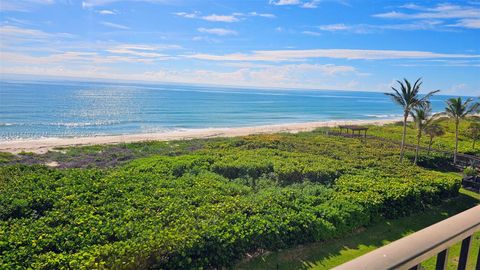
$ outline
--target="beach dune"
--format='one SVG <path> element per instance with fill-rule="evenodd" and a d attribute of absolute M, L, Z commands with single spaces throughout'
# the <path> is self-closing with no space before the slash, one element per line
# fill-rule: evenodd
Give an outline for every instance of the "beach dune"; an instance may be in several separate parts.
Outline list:
<path fill-rule="evenodd" d="M 317 128 L 324 127 L 334 127 L 340 125 L 354 124 L 359 125 L 382 125 L 399 121 L 399 119 L 378 120 L 356 120 L 328 121 L 282 124 L 244 127 L 222 128 L 191 129 L 174 131 L 169 132 L 117 135 L 83 137 L 49 138 L 0 141 L 0 152 L 18 153 L 22 152 L 45 153 L 50 150 L 60 147 L 79 146 L 103 144 L 112 144 L 151 141 L 157 141 L 180 140 L 219 137 L 231 137 L 242 136 L 265 133 L 292 132 L 312 131 Z"/>

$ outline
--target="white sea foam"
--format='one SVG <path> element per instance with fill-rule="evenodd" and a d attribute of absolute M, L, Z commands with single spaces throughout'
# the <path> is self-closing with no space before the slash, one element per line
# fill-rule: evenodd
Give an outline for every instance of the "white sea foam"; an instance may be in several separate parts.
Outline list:
<path fill-rule="evenodd" d="M 113 125 L 121 123 L 120 121 L 108 120 L 109 121 L 104 121 L 84 122 L 64 122 L 50 123 L 49 125 L 55 126 L 74 127 L 78 127 L 97 126 L 104 126 Z"/>
<path fill-rule="evenodd" d="M 387 119 L 394 118 L 398 118 L 402 116 L 403 115 L 397 114 L 364 114 L 363 116 L 371 117 L 376 118 L 389 118 Z"/>

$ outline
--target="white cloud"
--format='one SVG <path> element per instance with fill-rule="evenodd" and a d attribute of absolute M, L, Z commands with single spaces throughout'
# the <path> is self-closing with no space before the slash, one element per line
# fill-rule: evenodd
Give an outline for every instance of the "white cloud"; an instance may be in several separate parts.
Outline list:
<path fill-rule="evenodd" d="M 299 0 L 270 0 L 269 3 L 275 5 L 280 5 L 278 6 L 285 5 L 297 5 L 301 4 L 301 1 Z"/>
<path fill-rule="evenodd" d="M 336 31 L 347 30 L 351 29 L 351 27 L 344 24 L 332 24 L 328 25 L 324 25 L 318 26 L 319 29 L 323 31 Z"/>
<path fill-rule="evenodd" d="M 194 41 L 203 41 L 209 43 L 213 43 L 218 44 L 216 43 L 221 43 L 221 40 L 207 36 L 195 36 L 191 39 Z"/>
<path fill-rule="evenodd" d="M 263 13 L 251 12 L 247 14 L 250 16 L 255 16 L 269 18 L 273 18 L 277 17 L 273 14 L 269 13 Z"/>
<path fill-rule="evenodd" d="M 58 39 L 64 40 L 67 39 L 67 40 L 75 37 L 74 35 L 67 33 L 48 33 L 40 30 L 9 25 L 0 25 L 0 34 L 1 38 L 0 40 L 0 44 L 4 45 L 11 44 L 26 42 L 37 42 L 48 43 Z"/>
<path fill-rule="evenodd" d="M 119 48 L 132 50 L 136 50 L 151 51 L 164 50 L 181 49 L 182 47 L 178 45 L 166 44 L 157 44 L 153 45 L 145 44 L 122 44 L 117 46 L 114 48 Z"/>
<path fill-rule="evenodd" d="M 458 27 L 473 29 L 480 29 L 480 19 L 462 19 L 457 22 L 457 23 L 449 25 L 447 26 Z"/>
<path fill-rule="evenodd" d="M 480 9 L 479 7 L 464 5 L 459 5 L 444 3 L 446 4 L 439 4 L 434 7 L 425 7 L 412 4 L 403 5 L 401 8 L 410 9 L 408 13 L 397 11 L 392 11 L 373 15 L 374 17 L 388 19 L 411 20 L 435 20 L 438 22 L 442 22 L 438 25 L 450 27 L 458 27 L 475 29 L 479 28 L 480 20 Z M 439 20 L 454 20 L 455 23 L 446 24 Z"/>
<path fill-rule="evenodd" d="M 117 44 L 109 47 L 101 47 L 88 51 L 60 51 L 56 50 L 52 52 L 43 51 L 41 56 L 35 54 L 21 53 L 10 50 L 2 51 L 1 58 L 2 62 L 6 63 L 4 67 L 11 66 L 17 66 L 20 64 L 28 64 L 34 63 L 45 67 L 55 65 L 59 65 L 76 67 L 80 65 L 116 64 L 119 63 L 152 63 L 158 61 L 163 61 L 173 59 L 176 57 L 163 53 L 159 51 L 182 49 L 179 45 L 161 44 L 150 45 L 146 44 Z"/>
<path fill-rule="evenodd" d="M 438 58 L 480 58 L 480 55 L 456 54 L 447 54 L 422 51 L 410 51 L 388 50 L 363 50 L 341 49 L 314 49 L 310 50 L 281 50 L 259 51 L 254 51 L 250 53 L 238 53 L 222 55 L 200 54 L 184 55 L 185 57 L 204 60 L 221 61 L 269 61 L 273 62 L 288 61 L 303 61 L 307 59 L 316 58 L 350 59 L 378 60 L 387 59 L 415 59 Z"/>
<path fill-rule="evenodd" d="M 317 8 L 320 1 L 321 0 L 311 0 L 307 1 L 303 0 L 269 0 L 269 4 L 279 6 L 299 6 L 303 8 Z"/>
<path fill-rule="evenodd" d="M 95 7 L 108 5 L 117 2 L 121 2 L 126 0 L 85 0 L 83 1 L 82 2 L 82 7 L 85 8 L 91 8 Z M 172 2 L 171 0 L 134 0 L 137 2 L 143 2 L 157 4 L 168 4 Z"/>
<path fill-rule="evenodd" d="M 33 25 L 31 24 L 33 23 L 28 20 L 21 19 L 10 17 L 6 17 L 5 24 L 23 25 Z"/>
<path fill-rule="evenodd" d="M 198 28 L 197 30 L 202 33 L 212 34 L 214 35 L 223 36 L 232 35 L 236 35 L 239 34 L 235 31 L 227 29 L 221 28 Z"/>
<path fill-rule="evenodd" d="M 313 88 L 336 89 L 348 89 L 352 90 L 358 86 L 355 80 L 357 76 L 355 68 L 347 66 L 308 64 L 285 65 L 281 66 L 273 65 L 265 65 L 261 67 L 239 68 L 232 71 L 219 71 L 202 69 L 198 70 L 186 69 L 181 70 L 159 69 L 141 73 L 130 73 L 120 72 L 111 67 L 87 65 L 78 66 L 74 68 L 67 64 L 58 64 L 56 63 L 50 66 L 22 65 L 8 67 L 4 66 L 0 67 L 0 73 L 9 74 L 23 74 L 49 76 L 68 76 L 72 77 L 145 81 L 191 83 L 218 84 L 240 86 L 281 87 L 288 88 Z M 345 80 L 337 81 L 339 76 Z"/>
<path fill-rule="evenodd" d="M 303 3 L 301 6 L 301 7 L 306 8 L 317 8 L 320 1 L 321 0 L 314 0 L 312 1 Z"/>
<path fill-rule="evenodd" d="M 84 42 L 78 39 L 78 37 L 67 33 L 50 33 L 39 30 L 8 25 L 0 25 L 0 59 L 5 65 L 19 63 L 36 63 L 51 64 L 56 63 L 60 64 L 73 63 L 113 63 L 117 62 L 140 63 L 148 63 L 156 61 L 161 61 L 175 57 L 164 53 L 162 51 L 181 50 L 183 47 L 172 44 L 122 44 L 112 41 L 106 41 Z"/>
<path fill-rule="evenodd" d="M 399 7 L 407 9 L 413 9 L 420 10 L 424 9 L 423 7 L 413 3 L 408 3 L 406 4 L 405 4 Z"/>
<path fill-rule="evenodd" d="M 239 20 L 240 19 L 233 15 L 219 15 L 214 14 L 210 15 L 201 17 L 203 20 L 217 22 L 230 22 L 228 23 L 234 22 L 238 22 Z"/>
<path fill-rule="evenodd" d="M 96 11 L 96 12 L 102 15 L 116 15 L 117 13 L 115 11 L 111 10 L 100 10 Z"/>
<path fill-rule="evenodd" d="M 443 26 L 443 22 L 439 20 L 418 20 L 420 21 L 415 21 L 411 23 L 397 24 L 385 24 L 381 25 L 371 26 L 371 29 L 379 29 L 383 30 L 387 29 L 394 30 L 402 30 L 406 31 L 423 30 L 435 30 L 440 31 L 445 29 L 441 27 Z"/>
<path fill-rule="evenodd" d="M 183 12 L 179 12 L 173 13 L 174 15 L 186 18 L 198 18 L 200 13 L 196 11 L 192 13 Z"/>
<path fill-rule="evenodd" d="M 46 38 L 50 35 L 47 33 L 39 30 L 33 29 L 23 28 L 15 26 L 7 25 L 1 25 L 0 28 L 0 33 L 2 37 L 2 41 L 5 38 L 9 37 L 24 38 L 30 39 L 41 38 Z"/>
<path fill-rule="evenodd" d="M 456 83 L 458 84 L 453 84 L 453 85 L 446 89 L 442 90 L 442 94 L 455 95 L 473 96 L 477 96 L 480 95 L 480 91 L 477 86 L 475 87 L 465 83 Z M 476 89 L 474 90 L 471 89 Z"/>
<path fill-rule="evenodd" d="M 0 11 L 16 11 L 27 12 L 32 11 L 35 7 L 43 5 L 50 5 L 55 3 L 55 1 L 53 0 L 1 0 L 0 5 Z"/>
<path fill-rule="evenodd" d="M 169 58 L 167 55 L 158 53 L 159 47 L 147 45 L 129 44 L 122 44 L 124 45 L 119 45 L 112 48 L 105 50 L 108 52 L 115 54 L 121 54 L 128 55 L 137 56 L 145 58 L 158 58 L 156 59 L 162 58 L 164 59 Z"/>
<path fill-rule="evenodd" d="M 191 13 L 183 12 L 179 12 L 173 13 L 174 15 L 186 18 L 195 19 L 201 19 L 206 21 L 217 22 L 225 22 L 227 23 L 238 22 L 247 17 L 256 17 L 273 18 L 277 17 L 273 14 L 267 13 L 259 13 L 255 12 L 243 13 L 236 12 L 229 15 L 220 15 L 216 14 L 206 15 L 202 16 L 200 12 L 196 11 Z"/>
<path fill-rule="evenodd" d="M 431 8 L 420 8 L 417 6 L 416 10 L 421 9 L 421 12 L 406 13 L 394 11 L 385 13 L 375 14 L 374 17 L 384 18 L 401 19 L 435 19 L 476 18 L 480 18 L 480 9 L 475 7 L 455 5 L 449 4 L 440 4 L 435 7 Z"/>
<path fill-rule="evenodd" d="M 415 61 L 409 61 L 405 63 L 401 64 L 397 64 L 396 66 L 407 67 L 460 67 L 480 67 L 480 59 L 472 59 L 474 60 L 468 59 L 426 59 L 420 60 L 416 59 Z"/>
<path fill-rule="evenodd" d="M 155 45 L 125 44 L 116 47 L 126 49 L 127 53 L 117 50 L 111 50 L 119 54 L 106 55 L 95 52 L 67 52 L 44 57 L 13 54 L 8 53 L 2 56 L 2 61 L 8 64 L 0 65 L 0 74 L 15 74 L 96 79 L 125 80 L 206 84 L 228 85 L 237 86 L 326 89 L 360 90 L 365 89 L 381 91 L 388 89 L 388 85 L 384 85 L 380 88 L 374 86 L 380 82 L 370 75 L 358 71 L 354 66 L 346 65 L 298 63 L 285 65 L 250 62 L 243 62 L 223 63 L 219 65 L 210 65 L 211 69 L 197 69 L 191 68 L 175 69 L 150 65 L 147 71 L 140 71 L 124 70 L 119 63 L 142 64 L 151 64 L 158 59 L 152 58 L 128 54 L 132 51 L 141 51 L 152 52 L 156 49 Z M 467 85 L 459 83 L 449 88 L 448 93 L 458 93 L 471 94 L 477 90 Z M 217 68 L 223 65 L 231 68 Z"/>
<path fill-rule="evenodd" d="M 427 30 L 434 30 L 439 31 L 444 30 L 440 27 L 443 26 L 443 22 L 439 20 L 420 20 L 409 23 L 393 24 L 383 24 L 379 25 L 369 24 L 357 24 L 351 25 L 339 24 L 321 25 L 316 27 L 321 31 L 334 32 L 349 32 L 358 34 L 362 34 L 373 33 L 384 30 L 400 30 L 404 31 Z"/>
<path fill-rule="evenodd" d="M 58 78 L 59 77 L 89 78 L 90 79 L 94 78 L 99 79 L 115 79 L 117 76 L 114 75 L 114 71 L 107 69 L 103 67 L 93 66 L 85 66 L 77 67 L 73 69 L 69 66 L 58 65 L 54 66 L 47 67 L 27 65 L 22 66 L 10 67 L 4 67 L 0 66 L 0 74 L 32 75 L 43 76 L 50 76 Z"/>
<path fill-rule="evenodd" d="M 20 64 L 45 67 L 50 67 L 54 65 L 70 66 L 75 69 L 82 65 L 115 64 L 116 63 L 151 63 L 158 60 L 165 60 L 169 58 L 165 57 L 158 57 L 155 59 L 148 57 L 141 57 L 126 55 L 107 55 L 96 52 L 67 51 L 67 52 L 56 53 L 45 56 L 36 56 L 11 52 L 2 52 L 2 61 L 9 64 L 4 64 L 4 68 L 17 66 Z"/>
<path fill-rule="evenodd" d="M 100 23 L 105 26 L 114 28 L 124 30 L 129 30 L 130 28 L 130 27 L 123 25 L 115 23 L 103 21 L 101 22 Z"/>
<path fill-rule="evenodd" d="M 466 88 L 467 85 L 463 83 L 462 83 L 455 85 L 450 88 L 452 89 L 461 89 Z"/>
<path fill-rule="evenodd" d="M 321 33 L 313 31 L 302 31 L 302 34 L 314 36 L 320 36 L 321 34 Z"/>

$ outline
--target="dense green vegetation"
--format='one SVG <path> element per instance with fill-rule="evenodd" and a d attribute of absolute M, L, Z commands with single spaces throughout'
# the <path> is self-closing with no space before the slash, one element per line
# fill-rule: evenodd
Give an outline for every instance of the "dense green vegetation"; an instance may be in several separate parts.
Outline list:
<path fill-rule="evenodd" d="M 455 121 L 447 118 L 440 118 L 434 121 L 434 123 L 442 127 L 445 133 L 445 134 L 434 138 L 432 148 L 435 148 L 451 152 L 453 156 L 453 152 L 455 147 Z M 474 147 L 471 135 L 470 125 L 480 123 L 480 119 L 471 117 L 459 123 L 459 153 L 463 153 L 476 155 L 480 155 L 480 147 Z M 396 141 L 400 141 L 402 136 L 402 128 L 401 124 L 391 124 L 383 126 L 369 126 L 368 134 L 376 136 L 391 139 Z M 416 143 L 418 131 L 415 128 L 414 123 L 409 123 L 407 126 L 406 142 L 412 145 Z M 427 134 L 421 137 L 421 146 L 428 147 L 430 138 Z"/>
<path fill-rule="evenodd" d="M 480 103 L 474 103 L 474 98 L 463 99 L 460 97 L 456 98 L 450 98 L 446 100 L 446 106 L 444 114 L 451 119 L 455 120 L 455 142 L 454 159 L 454 163 L 458 162 L 457 161 L 458 151 L 459 129 L 459 125 L 461 121 L 477 112 L 480 105 Z"/>
<path fill-rule="evenodd" d="M 480 200 L 480 195 L 461 188 L 459 196 L 445 201 L 440 205 L 428 208 L 412 215 L 392 220 L 386 219 L 366 228 L 360 229 L 342 238 L 308 244 L 275 252 L 266 253 L 251 259 L 246 259 L 237 265 L 235 269 L 278 269 L 282 270 L 297 269 L 330 269 L 405 236 L 470 208 L 478 204 Z M 480 233 L 475 233 L 467 269 L 474 269 L 480 245 Z M 447 269 L 452 270 L 457 269 L 458 265 L 460 249 L 460 242 L 449 249 L 449 257 Z M 427 270 L 435 270 L 436 257 L 433 257 L 422 263 L 422 267 Z"/>
<path fill-rule="evenodd" d="M 273 250 L 342 236 L 386 218 L 397 218 L 439 203 L 458 194 L 460 178 L 457 174 L 430 170 L 416 166 L 409 162 L 398 164 L 398 145 L 394 143 L 325 136 L 318 132 L 294 134 L 257 135 L 240 138 L 130 144 L 121 146 L 98 146 L 66 149 L 41 155 L 2 156 L 0 171 L 0 269 L 20 269 L 28 267 L 36 269 L 92 269 L 115 268 L 119 269 L 206 268 L 229 266 L 247 254 L 265 250 Z M 35 164 L 54 160 L 60 163 L 58 169 Z"/>

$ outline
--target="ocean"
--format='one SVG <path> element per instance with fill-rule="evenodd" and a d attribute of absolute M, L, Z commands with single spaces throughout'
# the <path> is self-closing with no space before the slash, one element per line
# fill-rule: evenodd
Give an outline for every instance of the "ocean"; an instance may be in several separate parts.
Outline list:
<path fill-rule="evenodd" d="M 382 93 L 349 91 L 257 89 L 165 84 L 115 83 L 60 81 L 37 82 L 0 81 L 0 140 L 55 137 L 69 137 L 164 132 L 177 130 L 224 127 L 236 127 L 319 121 L 363 119 L 385 119 L 401 117 L 401 109 Z M 444 108 L 444 100 L 449 97 L 437 95 L 431 99 L 434 110 L 439 111 Z"/>

